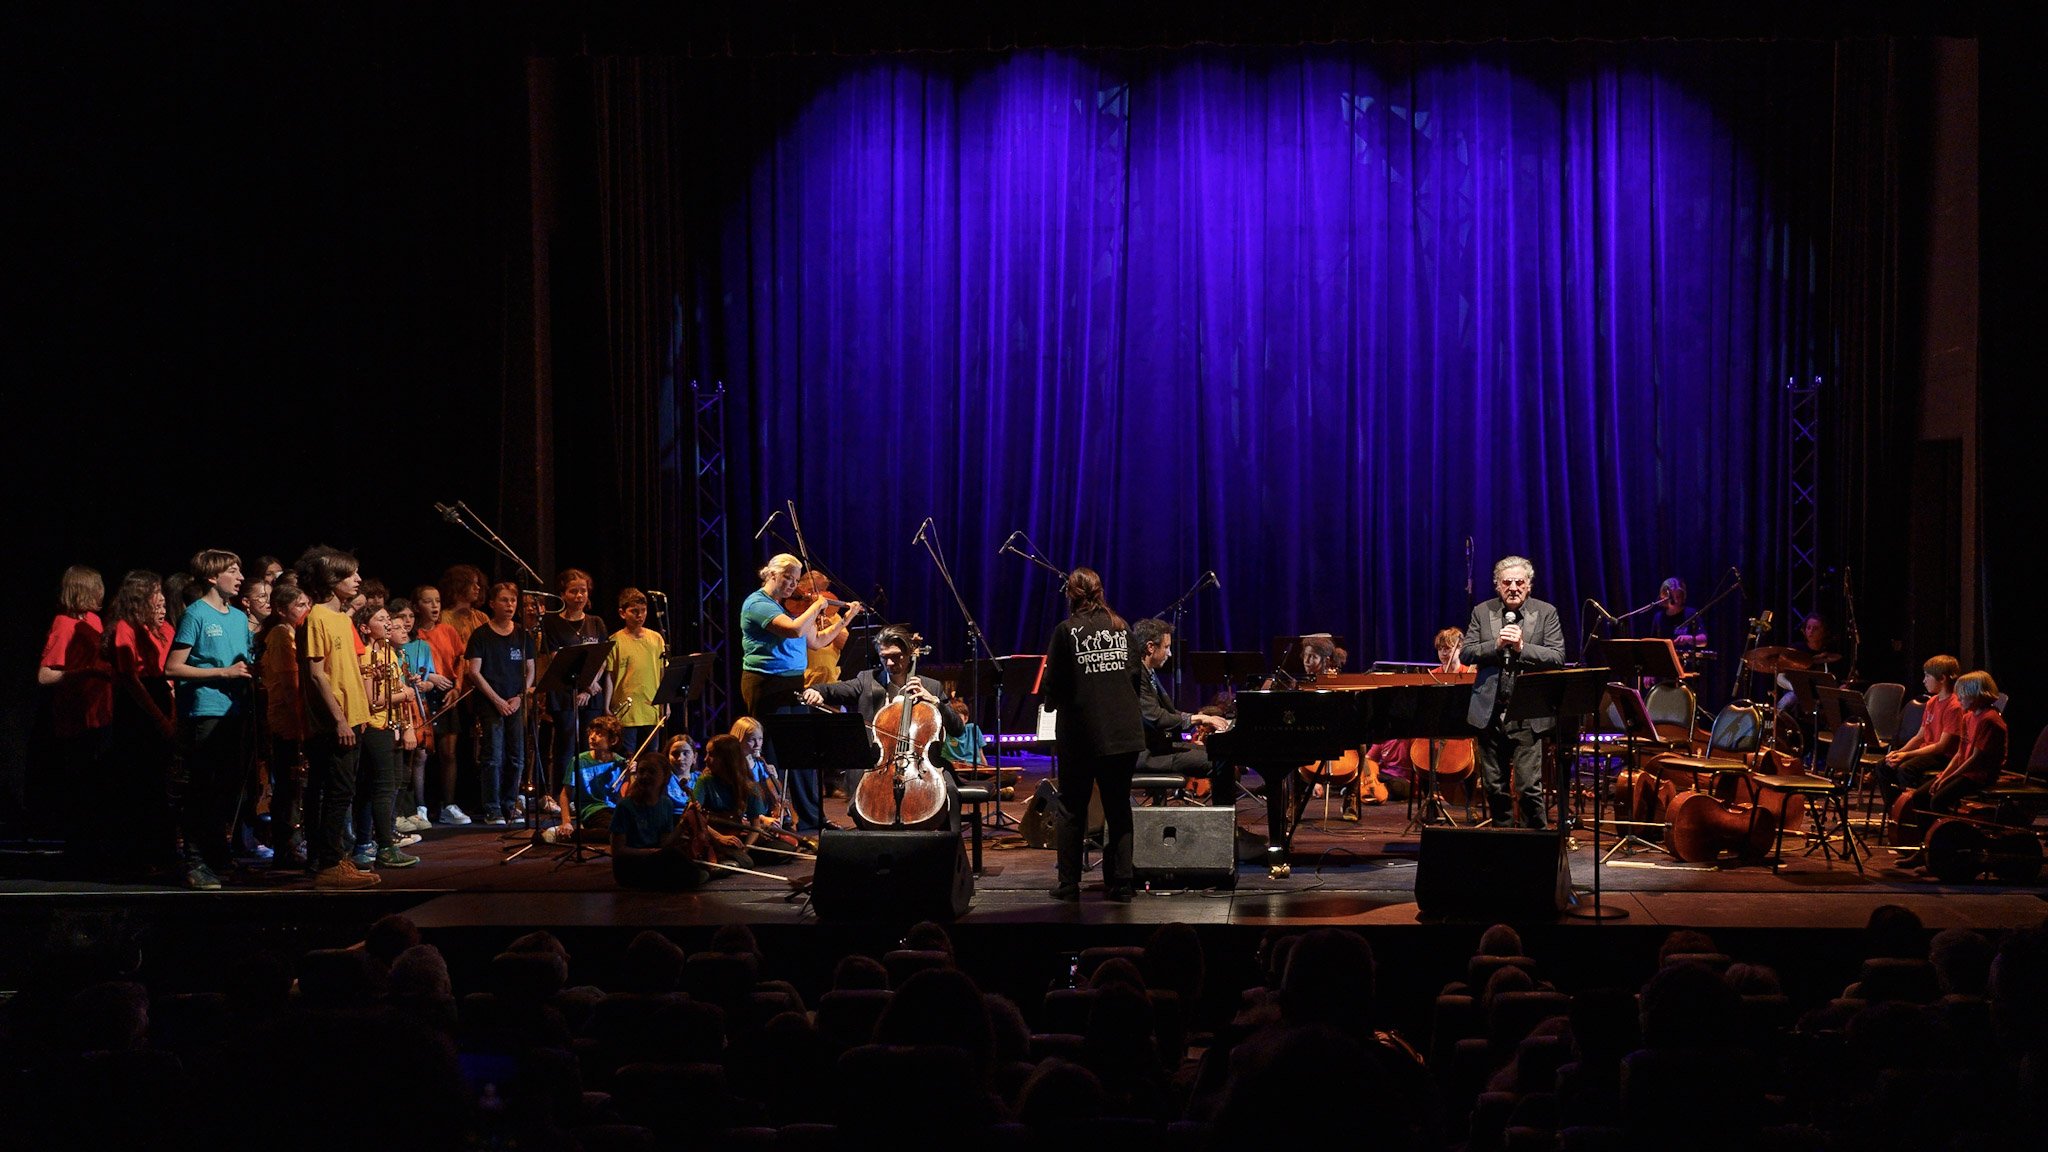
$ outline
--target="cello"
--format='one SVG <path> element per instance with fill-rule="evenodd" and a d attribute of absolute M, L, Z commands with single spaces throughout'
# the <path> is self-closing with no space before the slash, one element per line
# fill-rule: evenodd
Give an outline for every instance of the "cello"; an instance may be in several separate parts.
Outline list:
<path fill-rule="evenodd" d="M 913 648 L 902 696 L 881 709 L 872 728 L 878 751 L 877 763 L 863 775 L 850 806 L 856 819 L 867 828 L 924 829 L 943 827 L 951 811 L 944 769 L 937 766 L 934 753 L 943 745 L 944 728 L 938 704 L 912 696 L 910 688 L 919 683 L 916 676 L 917 659 L 929 649 Z"/>

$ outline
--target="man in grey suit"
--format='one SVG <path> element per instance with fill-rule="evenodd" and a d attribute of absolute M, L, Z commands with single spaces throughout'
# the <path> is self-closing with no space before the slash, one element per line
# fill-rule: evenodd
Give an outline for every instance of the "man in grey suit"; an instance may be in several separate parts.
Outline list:
<path fill-rule="evenodd" d="M 1501 559 L 1493 568 L 1496 597 L 1475 606 L 1463 635 L 1460 658 L 1478 669 L 1466 720 L 1481 732 L 1476 742 L 1476 763 L 1486 790 L 1493 824 L 1506 827 L 1518 800 L 1522 825 L 1539 830 L 1547 826 L 1541 779 L 1540 737 L 1554 725 L 1550 719 L 1506 722 L 1502 719 L 1511 698 L 1516 677 L 1522 671 L 1561 668 L 1564 662 L 1564 641 L 1560 618 L 1554 605 L 1530 597 L 1534 564 L 1519 555 Z"/>

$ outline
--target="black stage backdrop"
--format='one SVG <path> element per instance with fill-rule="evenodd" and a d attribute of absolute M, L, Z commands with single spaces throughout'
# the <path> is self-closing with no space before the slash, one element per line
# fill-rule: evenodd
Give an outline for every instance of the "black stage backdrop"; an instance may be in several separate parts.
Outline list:
<path fill-rule="evenodd" d="M 1980 32 L 1968 5 L 1900 40 L 1855 12 L 1788 29 L 1689 11 L 1684 27 L 1646 27 L 1635 8 L 1539 27 L 1527 11 L 1357 27 L 1353 5 L 1283 21 L 1195 5 L 1142 19 L 1051 15 L 773 23 L 751 6 L 706 18 L 571 16 L 548 5 L 354 6 L 315 11 L 226 4 L 168 9 L 90 7 L 9 19 L 10 105 L 5 356 L 16 548 L 6 574 L 0 775 L 16 780 L 38 700 L 29 675 L 63 565 L 171 570 L 204 545 L 286 556 L 317 540 L 359 549 L 368 572 L 404 587 L 460 559 L 510 574 L 431 507 L 464 498 L 544 571 L 575 562 L 598 573 L 600 607 L 625 582 L 668 590 L 686 615 L 700 571 L 688 381 L 728 385 L 732 599 L 751 587 L 752 529 L 785 499 L 798 499 L 812 547 L 866 595 L 877 582 L 957 657 L 960 626 L 910 533 L 930 513 L 997 648 L 1034 649 L 1056 607 L 1049 581 L 993 551 L 1017 527 L 1064 564 L 1101 563 L 1126 611 L 1152 611 L 1207 568 L 1223 573 L 1228 596 L 1199 595 L 1192 640 L 1258 648 L 1267 633 L 1321 627 L 1350 634 L 1356 656 L 1419 656 L 1427 626 L 1462 615 L 1463 536 L 1477 536 L 1477 583 L 1498 552 L 1529 550 L 1549 599 L 1635 603 L 1672 569 L 1703 599 L 1721 565 L 1742 563 L 1761 605 L 1786 609 L 1779 445 L 1776 358 L 1825 372 L 1822 593 L 1854 568 L 1868 672 L 1889 675 L 1927 650 L 1958 646 L 1962 621 L 1923 604 L 1959 592 L 1953 565 L 1913 560 L 1956 532 L 1956 501 L 1906 499 L 1916 460 L 1919 310 L 1928 216 L 1926 32 Z M 1517 276 L 1488 236 L 1451 270 L 1610 357 L 1605 376 L 1538 359 L 1481 371 L 1411 331 L 1466 335 L 1444 296 L 1403 302 L 1411 332 L 1385 341 L 1362 321 L 1403 228 L 1448 204 L 1314 168 L 1341 124 L 1365 156 L 1421 157 L 1428 146 L 1386 147 L 1416 93 L 1470 116 L 1475 141 L 1495 113 L 1641 111 L 1650 129 L 1705 126 L 1696 190 L 1705 215 L 1773 211 L 1812 263 L 1806 289 L 1764 311 L 1786 328 L 1732 339 L 1747 367 L 1611 355 L 1621 339 L 1574 303 L 1530 300 L 1599 286 Z M 2044 687 L 2015 640 L 2039 519 L 2029 511 L 2038 230 L 2031 227 L 2038 73 L 2012 35 L 1985 51 L 1983 437 L 1974 463 L 1985 482 L 1977 639 L 2024 715 Z M 1019 287 L 1094 324 L 1094 288 L 1070 304 L 1042 279 L 1092 268 L 1071 245 L 1035 259 L 1012 231 L 995 254 L 949 251 L 940 270 L 870 282 L 870 254 L 922 252 L 881 209 L 924 212 L 995 212 L 994 182 L 1053 152 L 1104 161 L 1112 326 L 1087 330 L 1117 371 L 1017 383 L 1018 350 L 909 372 L 859 342 L 994 340 L 971 292 Z M 1492 404 L 1532 378 L 1562 405 L 1592 393 L 1565 455 L 1591 472 L 1543 470 L 1548 520 L 1518 533 L 1475 457 L 1424 525 L 1385 485 L 1423 472 L 1446 407 Z M 1708 453 L 1672 446 L 1675 476 L 1641 478 L 1610 424 L 1646 384 L 1688 416 L 1724 400 L 1750 417 Z M 1296 300 L 1278 247 L 1226 291 L 1177 283 L 1275 220 L 1314 243 L 1348 234 L 1361 257 Z M 1214 412 L 1174 413 L 1158 441 L 1117 399 L 1160 388 L 1167 369 L 1290 415 L 1250 437 Z M 872 282 L 947 308 L 817 352 L 813 317 L 861 317 Z M 1014 112 L 1071 80 L 1125 96 L 1120 134 Z M 1223 50 L 1215 43 L 1574 35 L 1621 43 Z M 880 199 L 818 181 L 899 155 L 913 126 L 943 146 Z M 1593 179 L 1637 161 L 1632 144 L 1574 144 L 1548 124 L 1527 135 Z M 1206 246 L 1169 253 L 1136 224 L 1154 206 L 1209 218 Z M 808 469 L 761 451 L 775 421 L 808 437 L 852 436 Z M 1109 404 L 1116 470 L 1088 472 L 1068 431 Z M 1219 316 L 1273 340 L 1235 379 L 1216 367 Z M 1611 184 L 1590 218 L 1694 226 L 1670 199 L 1635 207 Z M 1182 364 L 1130 306 L 1152 294 L 1165 316 L 1199 318 Z M 1164 111 L 1190 108 L 1240 134 L 1226 147 L 1165 135 Z M 1757 289 L 1754 258 L 1727 248 L 1712 308 Z M 1029 124 L 1039 136 L 998 150 L 933 129 Z M 1586 478 L 1613 478 L 1630 500 L 1594 514 L 1579 504 Z M 1401 347 L 1433 367 L 1419 378 L 1370 364 L 1377 347 Z M 1348 120 L 1315 99 L 1335 73 L 1356 99 Z M 1028 409 L 976 430 L 961 410 L 997 402 Z M 1300 139 L 1292 170 L 1245 141 Z M 1669 31 L 1744 44 L 1630 46 Z M 1650 262 L 1646 282 L 1682 285 L 1693 270 Z M 1772 121 L 1755 115 L 1764 93 L 1801 96 Z M 1687 158 L 1662 152 L 1647 170 L 1677 181 Z M 1400 412 L 1403 461 L 1374 434 Z M 1581 190 L 1561 180 L 1536 188 L 1567 207 Z M 974 60 L 889 53 L 967 48 Z M 1595 295 L 1612 316 L 1641 300 Z"/>

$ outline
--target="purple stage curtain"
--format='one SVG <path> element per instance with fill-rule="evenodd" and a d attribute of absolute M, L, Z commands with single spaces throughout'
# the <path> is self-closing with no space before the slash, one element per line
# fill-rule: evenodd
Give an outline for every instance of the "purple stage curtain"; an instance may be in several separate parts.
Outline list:
<path fill-rule="evenodd" d="M 861 595 L 885 585 L 890 616 L 914 620 L 951 660 L 965 654 L 959 616 L 912 533 L 931 515 L 965 597 L 998 651 L 1037 651 L 1063 607 L 1052 578 L 996 551 L 1019 528 L 1059 566 L 1097 566 L 1121 612 L 1150 615 L 1212 568 L 1222 588 L 1195 596 L 1180 647 L 1264 649 L 1271 634 L 1326 630 L 1347 638 L 1352 660 L 1430 658 L 1430 637 L 1489 594 L 1491 562 L 1512 552 L 1534 560 L 1537 593 L 1575 620 L 1586 597 L 1620 608 L 1652 599 L 1663 576 L 1686 577 L 1697 606 L 1730 567 L 1773 573 L 1784 550 L 1785 381 L 1823 357 L 1816 245 L 1827 222 L 1827 48 L 1813 45 L 1514 45 L 1011 55 L 733 64 L 682 98 L 702 134 L 719 232 L 694 257 L 693 374 L 723 379 L 735 397 L 739 478 L 762 514 L 795 499 L 810 550 Z M 1713 618 L 1720 647 L 1734 648 L 1743 606 L 1735 599 Z M 740 556 L 741 593 L 760 556 Z"/>

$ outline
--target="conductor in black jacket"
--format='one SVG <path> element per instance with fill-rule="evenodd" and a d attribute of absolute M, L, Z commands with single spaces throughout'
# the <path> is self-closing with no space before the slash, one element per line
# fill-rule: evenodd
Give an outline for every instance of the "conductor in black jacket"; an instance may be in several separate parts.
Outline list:
<path fill-rule="evenodd" d="M 1475 606 L 1464 633 L 1459 657 L 1477 670 L 1467 721 L 1481 732 L 1476 741 L 1476 759 L 1495 826 L 1508 826 L 1512 812 L 1518 805 L 1521 824 L 1538 830 L 1547 826 L 1541 783 L 1540 737 L 1554 725 L 1550 719 L 1506 722 L 1502 719 L 1511 698 L 1516 676 L 1525 671 L 1563 667 L 1564 643 L 1560 618 L 1554 605 L 1530 597 L 1534 564 L 1519 555 L 1501 559 L 1493 568 L 1496 597 Z"/>
<path fill-rule="evenodd" d="M 1055 627 L 1049 642 L 1042 703 L 1054 713 L 1058 785 L 1061 813 L 1057 844 L 1057 885 L 1049 894 L 1056 900 L 1078 901 L 1082 862 L 1082 847 L 1091 787 L 1100 789 L 1105 826 L 1104 883 L 1109 900 L 1127 902 L 1133 897 L 1131 853 L 1133 825 L 1130 797 L 1131 778 L 1146 746 L 1138 690 L 1144 672 L 1127 623 L 1106 604 L 1100 576 L 1090 568 L 1077 568 L 1069 574 L 1064 589 L 1071 615 Z"/>

